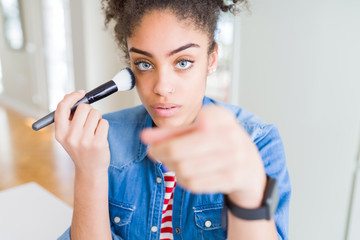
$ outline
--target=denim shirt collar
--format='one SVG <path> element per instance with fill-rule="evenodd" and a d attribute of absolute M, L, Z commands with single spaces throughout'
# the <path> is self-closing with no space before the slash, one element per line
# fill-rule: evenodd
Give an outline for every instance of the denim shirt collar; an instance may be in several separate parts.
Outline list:
<path fill-rule="evenodd" d="M 138 151 L 136 157 L 135 162 L 139 162 L 146 158 L 147 153 L 147 145 L 143 144 L 141 140 L 140 141 L 140 136 L 136 136 L 138 137 Z M 146 114 L 145 119 L 141 128 L 140 133 L 143 129 L 147 128 L 151 128 L 153 122 L 151 117 L 149 113 L 147 111 Z"/>

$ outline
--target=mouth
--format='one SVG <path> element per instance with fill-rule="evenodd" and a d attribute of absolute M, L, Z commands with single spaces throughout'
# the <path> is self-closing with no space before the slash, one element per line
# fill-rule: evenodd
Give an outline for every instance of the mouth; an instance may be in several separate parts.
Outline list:
<path fill-rule="evenodd" d="M 180 108 L 181 106 L 176 104 L 170 103 L 161 103 L 157 104 L 151 105 L 151 107 L 154 111 L 155 115 L 159 117 L 171 117 L 175 115 Z"/>

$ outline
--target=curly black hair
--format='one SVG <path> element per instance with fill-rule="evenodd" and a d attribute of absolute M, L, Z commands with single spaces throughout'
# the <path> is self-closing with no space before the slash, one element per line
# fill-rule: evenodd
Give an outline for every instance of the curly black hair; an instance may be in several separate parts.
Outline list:
<path fill-rule="evenodd" d="M 125 57 L 129 60 L 129 56 L 127 46 L 127 37 L 131 37 L 133 31 L 144 15 L 153 10 L 164 9 L 169 10 L 175 14 L 180 20 L 192 20 L 194 26 L 204 31 L 209 37 L 209 46 L 208 50 L 209 54 L 213 51 L 216 43 L 215 42 L 214 36 L 219 15 L 221 11 L 235 13 L 239 11 L 240 7 L 247 6 L 247 0 L 174 0 L 101 0 L 102 8 L 105 14 L 105 25 L 107 28 L 110 22 L 115 22 L 114 31 L 116 40 L 120 48 L 125 53 Z"/>

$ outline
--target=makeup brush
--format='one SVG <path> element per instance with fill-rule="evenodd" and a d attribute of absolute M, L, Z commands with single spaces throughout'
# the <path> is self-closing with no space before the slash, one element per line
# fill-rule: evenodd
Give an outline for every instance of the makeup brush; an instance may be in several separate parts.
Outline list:
<path fill-rule="evenodd" d="M 74 105 L 71 109 L 72 115 L 75 111 L 77 106 L 81 103 L 91 104 L 112 94 L 118 91 L 124 91 L 131 90 L 135 85 L 135 78 L 133 73 L 130 68 L 125 68 L 117 73 L 113 78 L 113 79 L 105 83 L 85 94 L 85 96 Z M 54 122 L 54 116 L 55 110 L 47 115 L 35 122 L 32 126 L 33 130 L 37 131 L 49 125 Z"/>

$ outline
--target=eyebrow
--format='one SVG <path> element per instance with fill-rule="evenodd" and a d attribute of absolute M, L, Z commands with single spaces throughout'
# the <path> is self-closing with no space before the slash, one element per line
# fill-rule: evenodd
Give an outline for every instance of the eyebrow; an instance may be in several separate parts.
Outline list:
<path fill-rule="evenodd" d="M 188 43 L 190 44 L 187 44 L 176 49 L 167 54 L 168 57 L 173 55 L 184 50 L 189 48 L 194 47 L 200 48 L 201 47 L 197 44 L 193 43 Z"/>
<path fill-rule="evenodd" d="M 152 54 L 142 50 L 132 47 L 129 49 L 129 52 L 133 52 L 147 56 L 152 58 L 153 56 Z"/>
<path fill-rule="evenodd" d="M 167 54 L 168 57 L 173 55 L 186 49 L 193 47 L 199 48 L 200 46 L 198 44 L 192 43 L 190 43 L 173 50 Z M 129 52 L 133 52 L 147 56 L 152 58 L 154 56 L 150 53 L 133 47 L 132 46 L 129 50 Z"/>

